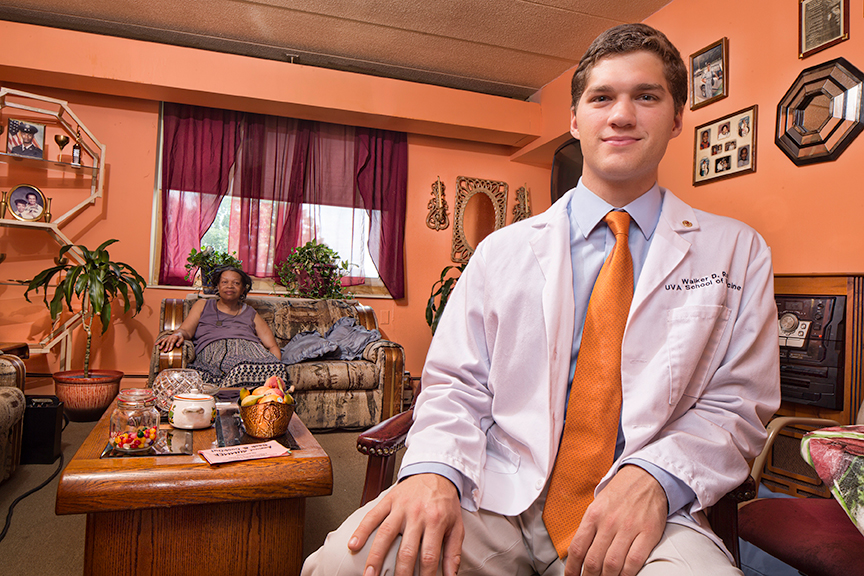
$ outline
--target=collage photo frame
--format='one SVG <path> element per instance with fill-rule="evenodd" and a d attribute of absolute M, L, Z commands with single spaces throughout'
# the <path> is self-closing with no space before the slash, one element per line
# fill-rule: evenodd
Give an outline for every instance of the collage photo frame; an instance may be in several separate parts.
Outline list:
<path fill-rule="evenodd" d="M 758 106 L 754 105 L 712 121 L 695 127 L 693 178 L 693 185 L 701 185 L 713 181 L 756 171 L 756 133 Z"/>

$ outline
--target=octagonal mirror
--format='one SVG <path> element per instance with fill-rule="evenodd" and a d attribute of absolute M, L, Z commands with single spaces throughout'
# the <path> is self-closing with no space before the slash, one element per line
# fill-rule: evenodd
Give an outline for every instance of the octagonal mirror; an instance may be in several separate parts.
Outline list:
<path fill-rule="evenodd" d="M 778 104 L 775 143 L 797 166 L 835 160 L 864 128 L 864 109 L 862 105 L 862 87 L 864 75 L 843 57 L 803 70 Z"/>

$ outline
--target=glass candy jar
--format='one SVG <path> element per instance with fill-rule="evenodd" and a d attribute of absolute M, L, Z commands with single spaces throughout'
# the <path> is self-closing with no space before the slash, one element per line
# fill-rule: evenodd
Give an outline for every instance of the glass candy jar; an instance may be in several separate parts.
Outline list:
<path fill-rule="evenodd" d="M 148 451 L 157 440 L 160 415 L 155 405 L 156 398 L 152 390 L 147 388 L 131 388 L 121 390 L 118 396 L 117 405 L 111 416 L 110 423 L 109 442 L 115 450 L 131 453 Z"/>

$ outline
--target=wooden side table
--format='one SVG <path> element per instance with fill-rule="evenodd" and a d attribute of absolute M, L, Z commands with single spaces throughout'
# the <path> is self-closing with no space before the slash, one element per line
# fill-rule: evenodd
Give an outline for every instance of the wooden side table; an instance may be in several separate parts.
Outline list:
<path fill-rule="evenodd" d="M 211 466 L 198 455 L 198 450 L 215 447 L 215 428 L 193 432 L 194 455 L 106 458 L 98 458 L 107 444 L 111 405 L 65 469 L 58 484 L 56 514 L 87 514 L 84 573 L 98 575 L 135 574 L 139 576 L 163 576 L 167 574 L 250 575 L 300 575 L 306 497 L 332 494 L 332 471 L 329 457 L 295 414 L 288 429 L 300 447 L 289 456 Z"/>
<path fill-rule="evenodd" d="M 29 359 L 29 346 L 27 343 L 15 342 L 0 342 L 0 354 L 9 354 L 17 356 L 22 359 Z"/>

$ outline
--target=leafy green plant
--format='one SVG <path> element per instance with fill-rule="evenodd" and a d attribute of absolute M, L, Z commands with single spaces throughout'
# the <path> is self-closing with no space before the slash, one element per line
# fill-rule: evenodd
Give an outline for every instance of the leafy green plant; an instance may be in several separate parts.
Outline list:
<path fill-rule="evenodd" d="M 229 253 L 217 250 L 212 247 L 206 246 L 202 246 L 200 251 L 195 248 L 192 249 L 187 259 L 185 280 L 188 280 L 195 275 L 196 271 L 200 269 L 202 286 L 208 287 L 212 287 L 211 275 L 214 270 L 220 267 L 229 265 L 242 269 L 242 261 L 236 257 L 236 251 Z"/>
<path fill-rule="evenodd" d="M 340 259 L 339 255 L 325 244 L 313 239 L 302 246 L 294 248 L 283 261 L 276 266 L 276 270 L 279 277 L 279 283 L 286 287 L 290 294 L 305 298 L 330 299 L 341 299 L 349 296 L 344 290 L 341 284 L 341 278 L 347 274 L 349 266 L 347 262 Z"/>
<path fill-rule="evenodd" d="M 431 294 L 426 307 L 426 321 L 434 334 L 437 328 L 439 321 L 450 295 L 466 265 L 465 262 L 457 265 L 450 265 L 444 268 L 439 279 L 433 284 Z M 454 270 L 459 274 L 456 276 L 448 276 L 449 273 Z"/>
<path fill-rule="evenodd" d="M 145 280 L 128 264 L 111 261 L 106 247 L 118 240 L 110 239 L 92 251 L 81 245 L 65 245 L 60 248 L 57 265 L 42 271 L 30 282 L 24 296 L 29 303 L 28 292 L 43 290 L 43 301 L 50 312 L 52 321 L 57 319 L 65 303 L 70 312 L 74 313 L 73 300 L 82 316 L 83 326 L 87 335 L 84 365 L 84 376 L 89 378 L 89 372 L 93 319 L 98 317 L 102 326 L 102 335 L 106 332 L 112 318 L 112 301 L 120 295 L 124 302 L 124 314 L 131 309 L 130 292 L 134 299 L 135 309 L 134 315 L 141 311 L 143 304 L 143 291 L 146 286 Z M 73 264 L 64 259 L 64 254 L 74 249 L 81 252 L 84 264 Z M 59 278 L 52 299 L 48 302 L 48 287 L 55 275 Z"/>

